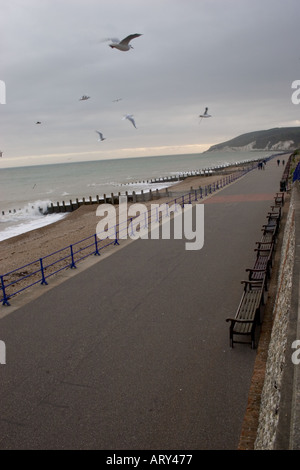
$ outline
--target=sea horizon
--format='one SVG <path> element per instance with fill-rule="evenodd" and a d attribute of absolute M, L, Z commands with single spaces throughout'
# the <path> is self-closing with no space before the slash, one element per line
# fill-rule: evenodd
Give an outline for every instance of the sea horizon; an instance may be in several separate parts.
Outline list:
<path fill-rule="evenodd" d="M 0 185 L 1 189 L 0 206 L 0 241 L 54 222 L 65 216 L 64 214 L 42 214 L 51 204 L 73 201 L 91 197 L 122 193 L 128 193 L 162 189 L 172 184 L 167 181 L 158 181 L 153 184 L 150 180 L 173 176 L 179 176 L 191 172 L 203 171 L 267 157 L 275 152 L 255 151 L 219 151 L 207 152 L 201 153 L 122 158 L 86 161 L 82 162 L 69 162 L 6 168 L 0 169 Z"/>

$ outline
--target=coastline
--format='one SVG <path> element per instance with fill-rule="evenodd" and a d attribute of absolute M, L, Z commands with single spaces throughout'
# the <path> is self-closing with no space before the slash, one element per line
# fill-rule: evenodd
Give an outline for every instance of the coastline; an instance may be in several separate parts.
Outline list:
<path fill-rule="evenodd" d="M 94 235 L 99 218 L 96 214 L 97 205 L 91 205 L 87 204 L 81 206 L 73 212 L 67 213 L 65 217 L 53 223 L 24 233 L 11 238 L 0 241 L 0 252 L 1 270 L 0 275 L 3 275 L 53 253 Z M 188 176 L 183 180 L 168 187 L 173 191 L 180 192 L 187 194 L 191 188 L 196 189 L 216 182 L 224 177 L 234 173 L 254 163 L 252 162 L 247 164 L 243 163 L 236 166 L 229 172 L 227 168 L 217 174 L 209 176 Z M 172 200 L 172 197 L 162 196 L 158 199 L 142 203 L 146 206 L 150 206 L 153 202 L 161 204 L 168 201 Z M 112 245 L 105 248 L 105 252 L 112 249 L 117 249 Z M 126 240 L 122 241 L 122 247 Z"/>

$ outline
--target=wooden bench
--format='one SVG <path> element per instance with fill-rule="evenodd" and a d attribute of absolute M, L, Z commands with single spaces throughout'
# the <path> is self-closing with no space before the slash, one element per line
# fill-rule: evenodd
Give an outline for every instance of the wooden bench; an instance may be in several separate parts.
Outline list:
<path fill-rule="evenodd" d="M 255 250 L 257 253 L 253 268 L 247 268 L 246 270 L 249 274 L 248 280 L 253 281 L 260 281 L 264 283 L 265 290 L 268 290 L 268 282 L 271 276 L 272 261 L 273 255 L 273 243 L 263 243 L 259 242 L 259 247 Z"/>
<path fill-rule="evenodd" d="M 281 209 L 284 203 L 284 192 L 276 193 L 274 200 L 274 205 L 271 206 L 271 210 L 267 215 L 267 224 L 263 225 L 262 230 L 263 233 L 260 241 L 256 242 L 257 246 L 255 250 L 257 254 L 253 267 L 246 269 L 248 276 L 248 281 L 241 281 L 244 285 L 244 289 L 236 314 L 234 318 L 227 318 L 225 322 L 230 322 L 229 335 L 230 333 L 230 345 L 232 348 L 234 343 L 247 343 L 247 341 L 242 341 L 234 338 L 241 336 L 250 336 L 250 343 L 252 348 L 255 348 L 255 332 L 257 324 L 261 324 L 261 310 L 264 303 L 264 291 L 268 290 L 268 280 L 270 279 L 273 260 L 273 256 L 276 246 L 276 240 L 279 228 L 281 217 Z"/>
<path fill-rule="evenodd" d="M 267 217 L 268 219 L 267 224 L 262 225 L 263 236 L 262 234 L 261 242 L 262 242 L 266 243 L 271 242 L 275 244 L 277 235 L 279 230 L 280 218 L 278 214 L 278 213 L 271 212 Z"/>
<path fill-rule="evenodd" d="M 273 212 L 269 212 L 267 216 L 268 224 L 270 223 L 277 224 L 277 229 L 279 229 L 281 216 L 281 215 L 282 214 L 277 211 L 271 211 Z"/>
<path fill-rule="evenodd" d="M 284 204 L 284 192 L 278 192 L 280 193 L 276 193 L 275 198 L 274 196 L 275 205 L 278 206 L 283 206 Z"/>
<path fill-rule="evenodd" d="M 257 254 L 261 252 L 262 249 L 265 252 L 266 256 L 268 251 L 269 253 L 270 258 L 269 262 L 270 268 L 271 268 L 273 264 L 273 260 L 275 249 L 275 245 L 273 241 L 269 242 L 265 242 L 259 241 L 261 242 L 256 242 L 257 247 L 254 251 L 258 252 L 257 253 Z"/>
<path fill-rule="evenodd" d="M 262 229 L 263 233 L 261 240 L 262 243 L 273 243 L 273 249 L 275 249 L 276 241 L 280 225 L 281 217 L 281 206 L 271 206 L 272 211 L 268 213 L 267 218 L 268 219 L 267 224 L 263 225 Z"/>
<path fill-rule="evenodd" d="M 268 213 L 268 215 L 277 216 L 277 217 L 280 221 L 281 217 L 281 206 L 271 206 L 271 212 Z"/>
<path fill-rule="evenodd" d="M 264 225 L 262 229 L 263 233 L 260 243 L 272 243 L 275 245 L 277 233 L 277 226 L 273 225 Z"/>
<path fill-rule="evenodd" d="M 264 280 L 260 281 L 241 281 L 244 285 L 244 289 L 236 314 L 234 318 L 228 317 L 225 322 L 230 322 L 229 334 L 230 338 L 230 347 L 233 348 L 234 343 L 250 343 L 253 350 L 255 347 L 255 330 L 257 325 L 261 323 L 261 309 L 264 302 Z M 243 341 L 235 339 L 235 336 L 250 336 L 250 341 Z"/>

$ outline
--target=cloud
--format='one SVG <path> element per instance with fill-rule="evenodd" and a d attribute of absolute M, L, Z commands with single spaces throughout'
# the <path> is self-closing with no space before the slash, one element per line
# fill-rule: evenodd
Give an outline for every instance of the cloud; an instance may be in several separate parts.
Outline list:
<path fill-rule="evenodd" d="M 106 155 L 118 156 L 128 152 L 123 149 L 133 149 L 147 155 L 165 149 L 203 148 L 246 132 L 297 122 L 299 110 L 291 101 L 291 82 L 300 78 L 299 59 L 297 51 L 299 4 L 297 0 L 251 0 L 190 0 L 186 3 L 179 0 L 127 0 L 104 1 L 88 0 L 29 0 L 25 3 L 20 0 L 13 0 L 4 4 L 0 24 L 3 40 L 2 72 L 7 91 L 7 104 L 0 106 L 1 133 L 0 146 L 5 160 L 28 155 L 43 155 L 42 162 L 51 158 L 44 155 L 56 154 L 58 159 L 67 153 L 82 153 L 84 160 L 98 151 L 93 130 L 100 129 L 107 137 L 105 143 Z M 102 40 L 107 37 L 122 37 L 138 31 L 142 36 L 131 41 L 134 49 L 126 53 L 110 49 Z M 199 126 L 198 116 L 208 106 L 213 118 Z M 138 129 L 129 126 L 121 118 L 126 113 L 134 114 Z M 80 102 L 79 97 L 85 93 L 92 97 L 86 102 Z M 42 127 L 34 125 L 37 120 L 42 120 Z M 122 96 L 120 103 L 112 101 Z"/>

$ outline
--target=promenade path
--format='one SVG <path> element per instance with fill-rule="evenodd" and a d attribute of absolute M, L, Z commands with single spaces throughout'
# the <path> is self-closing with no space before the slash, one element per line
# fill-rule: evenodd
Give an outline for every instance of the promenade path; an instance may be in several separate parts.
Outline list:
<path fill-rule="evenodd" d="M 261 229 L 279 186 L 283 170 L 274 159 L 268 162 L 265 171 L 254 169 L 236 182 L 220 191 L 205 201 L 205 246 L 199 251 L 185 251 L 185 240 L 136 240 L 84 270 L 77 269 L 76 274 L 0 319 L 0 339 L 6 343 L 6 365 L 0 365 L 0 449 L 105 449 L 150 450 L 237 449 L 256 353 L 247 345 L 236 344 L 233 350 L 229 346 L 229 325 L 224 319 L 235 314 L 242 292 L 241 280 L 246 276 L 245 269 L 253 264 L 255 243 L 261 238 Z"/>

